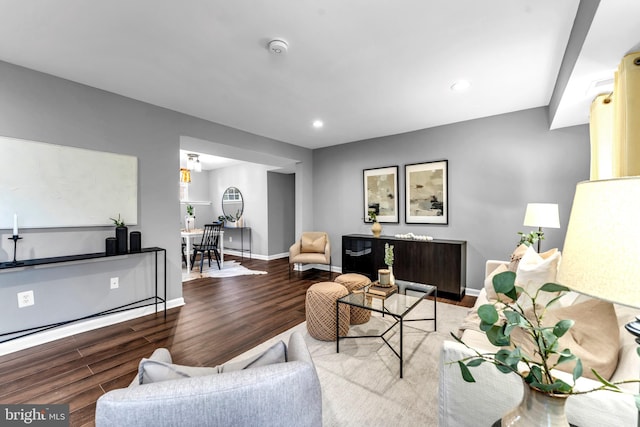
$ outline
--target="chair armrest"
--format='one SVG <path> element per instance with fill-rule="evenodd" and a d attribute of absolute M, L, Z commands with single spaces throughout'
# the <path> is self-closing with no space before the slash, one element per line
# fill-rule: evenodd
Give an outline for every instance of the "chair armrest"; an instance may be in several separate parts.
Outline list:
<path fill-rule="evenodd" d="M 301 252 L 301 241 L 299 240 L 290 246 L 289 251 L 289 255 L 290 263 L 292 258 L 300 254 Z"/>
<path fill-rule="evenodd" d="M 329 264 L 331 259 L 331 246 L 327 235 L 327 241 L 325 246 L 325 250 L 324 252 L 327 264 Z"/>

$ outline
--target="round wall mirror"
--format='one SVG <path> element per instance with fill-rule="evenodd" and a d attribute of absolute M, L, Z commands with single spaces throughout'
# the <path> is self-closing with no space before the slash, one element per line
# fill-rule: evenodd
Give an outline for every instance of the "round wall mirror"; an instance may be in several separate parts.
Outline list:
<path fill-rule="evenodd" d="M 242 195 L 239 189 L 235 187 L 230 187 L 225 190 L 222 199 L 222 206 L 223 214 L 228 222 L 235 222 L 241 218 L 243 212 L 244 204 Z"/>

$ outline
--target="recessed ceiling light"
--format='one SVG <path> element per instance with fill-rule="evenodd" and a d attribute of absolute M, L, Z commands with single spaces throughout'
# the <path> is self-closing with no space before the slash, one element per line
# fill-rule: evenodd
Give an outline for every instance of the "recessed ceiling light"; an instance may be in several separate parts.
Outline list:
<path fill-rule="evenodd" d="M 313 125 L 314 128 L 319 129 L 323 127 L 323 121 L 321 120 L 315 120 L 312 125 Z"/>
<path fill-rule="evenodd" d="M 459 92 L 461 92 L 467 90 L 470 86 L 470 82 L 466 80 L 461 80 L 457 81 L 450 87 L 452 91 Z"/>

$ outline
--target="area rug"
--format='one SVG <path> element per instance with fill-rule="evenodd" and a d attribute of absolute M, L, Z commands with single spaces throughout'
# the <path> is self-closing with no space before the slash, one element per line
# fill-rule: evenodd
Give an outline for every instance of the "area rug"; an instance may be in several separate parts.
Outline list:
<path fill-rule="evenodd" d="M 433 332 L 433 322 L 405 322 L 404 347 L 404 378 L 399 379 L 399 360 L 380 338 L 366 338 L 341 340 L 340 353 L 336 353 L 336 342 L 317 341 L 308 334 L 305 322 L 235 358 L 241 359 L 262 351 L 278 340 L 286 341 L 294 329 L 303 335 L 316 366 L 322 389 L 323 403 L 323 425 L 328 427 L 361 426 L 438 426 L 438 368 L 440 348 L 444 340 L 450 339 L 449 331 L 456 331 L 469 309 L 444 303 L 437 303 L 438 314 L 437 331 Z M 364 325 L 352 326 L 349 335 L 377 331 L 389 320 L 388 316 L 384 318 L 375 315 Z M 433 309 L 433 301 L 422 301 L 409 318 L 429 317 Z M 399 331 L 395 330 L 386 335 L 394 346 L 399 345 Z"/>
<path fill-rule="evenodd" d="M 222 266 L 222 269 L 218 269 L 216 264 L 212 261 L 212 266 L 208 267 L 206 261 L 202 274 L 198 270 L 198 266 L 195 266 L 193 270 L 188 274 L 185 269 L 183 269 L 182 282 L 205 277 L 218 278 L 231 277 L 245 275 L 256 275 L 267 274 L 267 271 L 251 270 L 241 265 L 239 262 L 233 260 L 231 261 L 225 261 Z"/>

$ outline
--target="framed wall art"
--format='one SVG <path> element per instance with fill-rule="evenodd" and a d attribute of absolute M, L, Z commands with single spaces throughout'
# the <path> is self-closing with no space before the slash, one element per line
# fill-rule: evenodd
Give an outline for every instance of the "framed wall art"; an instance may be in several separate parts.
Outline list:
<path fill-rule="evenodd" d="M 377 217 L 377 221 L 383 223 L 399 223 L 398 182 L 398 166 L 391 166 L 381 168 L 363 170 L 363 182 L 364 204 L 363 214 L 365 222 L 371 222 L 369 218 L 369 212 L 374 212 Z"/>
<path fill-rule="evenodd" d="M 448 224 L 448 160 L 439 161 L 407 165 L 405 165 L 406 205 L 405 215 L 406 223 Z"/>

